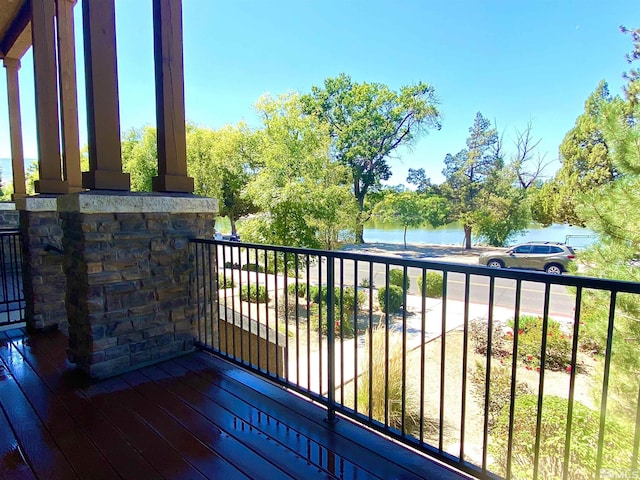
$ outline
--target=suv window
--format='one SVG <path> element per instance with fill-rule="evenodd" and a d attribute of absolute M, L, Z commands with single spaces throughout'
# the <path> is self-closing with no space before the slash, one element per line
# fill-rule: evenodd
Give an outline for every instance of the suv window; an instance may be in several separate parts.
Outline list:
<path fill-rule="evenodd" d="M 545 245 L 534 245 L 531 253 L 536 254 L 548 254 L 549 252 L 549 246 Z"/>
<path fill-rule="evenodd" d="M 558 253 L 562 253 L 565 251 L 561 248 L 556 246 L 551 246 L 550 248 L 549 246 L 550 252 L 551 253 L 553 254 Z"/>
<path fill-rule="evenodd" d="M 514 248 L 513 252 L 519 254 L 530 253 L 531 249 L 531 245 L 521 245 Z"/>

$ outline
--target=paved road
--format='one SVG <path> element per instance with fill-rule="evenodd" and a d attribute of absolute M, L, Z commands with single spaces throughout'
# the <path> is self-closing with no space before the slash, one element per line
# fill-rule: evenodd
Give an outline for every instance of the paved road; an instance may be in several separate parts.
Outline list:
<path fill-rule="evenodd" d="M 373 275 L 370 274 L 370 267 L 368 263 L 358 261 L 358 270 L 356 278 L 353 261 L 344 261 L 341 274 L 338 261 L 336 264 L 336 284 L 351 285 L 355 283 L 362 285 L 363 280 L 368 280 L 376 287 L 381 287 L 385 285 L 386 266 L 373 263 Z M 532 314 L 542 315 L 544 302 L 544 284 L 533 282 L 523 282 L 522 287 L 520 311 Z M 572 317 L 575 298 L 564 286 L 554 285 L 550 289 L 549 312 L 551 316 Z M 495 282 L 494 300 L 493 304 L 498 307 L 514 309 L 515 305 L 516 281 L 498 278 Z M 471 303 L 487 305 L 489 297 L 489 278 L 476 275 L 472 275 L 469 290 L 469 296 Z M 448 277 L 447 294 L 449 299 L 463 301 L 465 297 L 465 278 L 464 274 L 450 273 Z M 310 269 L 309 278 L 312 284 L 326 283 L 326 267 L 324 263 L 319 273 L 319 264 L 314 264 Z M 422 274 L 419 269 L 409 269 L 408 273 L 411 280 L 409 294 L 420 295 L 417 280 Z M 450 255 L 446 257 L 433 259 L 453 262 L 457 260 L 461 263 L 472 264 L 477 264 L 477 256 L 462 256 Z M 307 273 L 301 273 L 300 281 L 307 281 Z M 238 255 L 234 251 L 234 259 L 238 259 Z"/>
<path fill-rule="evenodd" d="M 523 282 L 522 287 L 520 311 L 528 313 L 542 315 L 544 302 L 544 284 L 532 282 Z M 576 297 L 568 291 L 564 286 L 553 285 L 550 292 L 549 309 L 550 316 L 572 316 Z M 494 305 L 499 307 L 514 308 L 515 304 L 516 282 L 508 279 L 495 279 Z M 472 275 L 469 290 L 469 298 L 472 303 L 483 304 L 488 304 L 489 296 L 489 278 L 476 275 Z M 447 293 L 449 299 L 464 301 L 465 297 L 465 275 L 451 272 L 448 276 Z M 381 286 L 385 285 L 385 266 L 374 264 L 374 286 Z M 416 270 L 409 270 L 409 276 L 411 280 L 409 293 L 419 295 L 417 279 L 423 274 Z M 345 270 L 344 274 L 345 284 L 353 284 L 353 265 L 345 264 Z M 358 266 L 358 280 L 369 277 L 369 266 Z"/>

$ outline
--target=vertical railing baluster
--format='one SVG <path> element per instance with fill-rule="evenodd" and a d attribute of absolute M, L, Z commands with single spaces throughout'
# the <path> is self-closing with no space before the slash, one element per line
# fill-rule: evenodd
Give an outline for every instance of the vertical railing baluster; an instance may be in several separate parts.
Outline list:
<path fill-rule="evenodd" d="M 295 331 L 296 357 L 295 361 L 296 367 L 296 385 L 300 386 L 301 381 L 300 378 L 300 345 L 299 304 L 299 258 L 297 253 L 294 258 L 295 274 L 294 284 L 295 284 L 294 312 L 295 318 Z M 288 302 L 287 304 L 287 311 L 288 309 Z"/>
<path fill-rule="evenodd" d="M 573 411 L 575 392 L 575 385 L 577 370 L 577 355 L 579 347 L 579 332 L 581 309 L 582 287 L 578 287 L 574 307 L 574 324 L 573 333 L 571 366 L 569 388 L 569 392 L 567 418 L 567 422 L 565 436 L 564 457 L 563 474 L 563 480 L 568 480 L 570 459 L 572 431 Z"/>
<path fill-rule="evenodd" d="M 487 317 L 487 346 L 486 361 L 485 384 L 484 409 L 483 430 L 483 443 L 482 466 L 482 472 L 486 474 L 487 468 L 487 454 L 488 442 L 490 395 L 491 362 L 492 352 L 493 330 L 493 310 L 495 294 L 495 277 L 490 277 L 489 282 L 488 319 Z"/>
<path fill-rule="evenodd" d="M 406 332 L 407 328 L 407 303 L 409 283 L 408 270 L 405 265 L 403 268 L 403 295 L 402 299 L 403 303 L 402 318 L 402 355 L 401 394 L 401 433 L 404 437 L 406 433 L 406 425 L 405 421 L 406 413 L 406 380 L 407 358 L 407 336 Z"/>
<path fill-rule="evenodd" d="M 469 329 L 469 313 L 471 277 L 469 273 L 465 273 L 464 296 L 463 330 L 463 347 L 462 370 L 462 379 L 461 410 L 460 452 L 459 455 L 460 461 L 464 460 L 466 425 L 466 408 L 467 404 L 466 400 L 467 394 L 467 379 L 468 357 Z"/>
<path fill-rule="evenodd" d="M 444 448 L 444 428 L 445 389 L 446 367 L 446 325 L 447 315 L 448 293 L 448 272 L 443 270 L 443 287 L 442 306 L 441 329 L 440 377 L 440 389 L 439 412 L 439 424 L 440 422 L 439 432 L 438 449 L 443 452 Z"/>
<path fill-rule="evenodd" d="M 607 403 L 608 397 L 609 380 L 611 364 L 614 327 L 615 312 L 617 296 L 617 291 L 611 291 L 608 323 L 603 380 L 603 386 L 601 400 L 601 406 L 599 427 L 598 444 L 596 462 L 596 480 L 600 478 L 600 472 L 602 465 L 604 445 L 604 440 L 606 424 Z"/>
<path fill-rule="evenodd" d="M 353 319 L 354 337 L 354 375 L 353 379 L 354 391 L 354 412 L 358 411 L 357 407 L 358 403 L 357 399 L 358 395 L 358 323 L 358 312 L 359 308 L 358 303 L 358 297 L 359 293 L 358 286 L 358 261 L 354 259 L 354 279 L 353 283 L 354 287 L 354 315 Z"/>
<path fill-rule="evenodd" d="M 279 346 L 279 326 L 280 318 L 278 304 L 279 301 L 278 296 L 278 279 L 279 275 L 278 262 L 278 251 L 274 251 L 274 281 L 275 303 L 275 326 L 274 328 L 276 357 L 275 360 L 275 376 L 278 377 L 280 369 L 280 356 L 278 352 Z M 281 360 L 286 363 L 286 359 L 284 358 Z M 288 351 L 284 353 L 288 356 Z"/>
<path fill-rule="evenodd" d="M 270 352 L 269 340 L 270 324 L 270 316 L 269 309 L 267 306 L 265 315 L 264 342 L 265 372 L 269 375 L 272 373 L 269 366 Z M 265 271 L 270 272 L 269 256 L 268 252 L 265 248 L 264 253 L 264 261 Z M 274 283 L 274 293 L 277 298 L 277 290 L 275 290 L 275 280 L 276 272 L 273 272 L 272 275 Z M 260 343 L 261 336 L 260 334 L 259 341 Z M 276 300 L 274 298 L 274 303 Z M 277 310 L 276 313 L 277 316 Z M 276 353 L 277 356 L 277 350 Z"/>
<path fill-rule="evenodd" d="M 251 351 L 251 336 L 252 332 L 251 327 L 252 320 L 251 307 L 251 292 L 252 288 L 251 281 L 251 267 L 257 269 L 257 259 L 254 266 L 251 266 L 250 249 L 245 247 L 247 270 L 246 269 L 247 304 L 247 311 L 246 318 L 248 325 L 247 357 L 245 358 L 244 346 L 245 342 L 241 340 L 241 357 L 243 363 L 250 366 L 252 364 Z M 245 322 L 244 316 L 241 320 L 241 339 L 243 339 L 245 334 L 244 324 Z M 257 301 L 258 299 L 258 286 L 256 283 L 255 287 L 256 305 L 259 305 Z"/>
<path fill-rule="evenodd" d="M 206 297 L 203 291 L 201 294 L 201 289 L 200 285 L 201 281 L 200 276 L 200 266 L 201 262 L 198 261 L 199 255 L 200 245 L 196 243 L 194 246 L 195 250 L 194 259 L 195 257 L 196 265 L 195 269 L 196 271 L 196 281 L 197 303 L 197 321 L 198 341 L 200 341 L 200 325 L 202 321 L 201 316 L 201 305 L 206 305 Z M 202 281 L 204 281 L 204 271 L 202 274 Z M 201 301 L 203 300 L 202 296 L 204 296 L 205 302 Z"/>
<path fill-rule="evenodd" d="M 368 398 L 368 414 L 369 420 L 372 420 L 373 414 L 373 409 L 372 405 L 373 401 L 373 296 L 374 274 L 374 270 L 373 261 L 369 260 L 369 325 L 368 366 L 368 390 L 367 394 Z"/>
<path fill-rule="evenodd" d="M 384 371 L 384 417 L 383 422 L 386 428 L 389 428 L 390 424 L 389 405 L 389 368 L 390 354 L 389 356 L 390 342 L 389 319 L 390 303 L 390 277 L 389 273 L 390 269 L 390 265 L 387 261 L 385 264 L 385 310 L 384 314 L 385 330 L 385 339 L 384 350 L 385 354 Z"/>
<path fill-rule="evenodd" d="M 205 325 L 205 345 L 213 347 L 214 327 L 214 317 L 219 304 L 219 288 L 217 272 L 217 266 L 215 263 L 217 256 L 212 254 L 212 245 L 207 243 L 207 264 L 209 276 L 209 289 L 211 293 L 210 297 L 209 308 L 210 315 L 208 316 L 208 320 Z M 207 327 L 209 327 L 209 333 L 207 333 Z M 215 250 L 215 245 L 213 245 L 213 249 Z"/>
<path fill-rule="evenodd" d="M 340 378 L 341 406 L 344 406 L 344 262 L 342 258 L 339 259 L 340 271 L 340 278 L 339 282 L 340 296 L 339 317 L 340 345 Z"/>
<path fill-rule="evenodd" d="M 222 252 L 222 263 L 224 282 L 224 299 L 223 303 L 224 307 L 224 316 L 225 320 L 224 324 L 226 329 L 227 320 L 228 310 L 227 287 L 226 289 L 227 281 L 226 254 L 226 249 L 224 245 L 217 245 L 216 248 Z M 221 339 L 223 334 L 221 330 L 222 323 L 221 318 L 221 306 L 219 300 L 218 305 L 218 350 L 222 350 Z M 225 350 L 226 348 L 226 338 L 227 340 L 226 330 L 225 330 L 224 334 L 225 342 Z M 233 285 L 233 271 L 231 268 L 231 282 Z"/>
<path fill-rule="evenodd" d="M 425 414 L 424 410 L 425 396 L 426 351 L 425 346 L 426 341 L 425 337 L 426 329 L 426 291 L 427 287 L 426 278 L 426 268 L 422 269 L 421 283 L 422 287 L 420 292 L 421 296 L 421 316 L 420 339 L 420 392 L 419 396 L 420 400 L 420 411 L 419 440 L 420 444 L 424 444 L 424 432 Z"/>
<path fill-rule="evenodd" d="M 327 354 L 328 384 L 328 390 L 327 399 L 328 403 L 327 422 L 331 424 L 336 422 L 335 409 L 335 346 L 334 323 L 335 311 L 334 313 L 335 300 L 334 296 L 335 270 L 334 257 L 327 254 Z"/>
<path fill-rule="evenodd" d="M 306 291 L 306 318 L 307 340 L 307 389 L 311 392 L 311 316 L 310 312 L 311 308 L 310 304 L 311 276 L 310 267 L 311 269 L 310 255 L 306 254 L 306 282 L 307 286 Z"/>
<path fill-rule="evenodd" d="M 511 471 L 513 444 L 513 433 L 514 427 L 517 378 L 518 348 L 520 324 L 520 312 L 522 288 L 522 282 L 517 279 L 516 284 L 514 314 L 513 338 L 511 383 L 510 390 L 509 417 L 508 437 L 507 448 L 506 479 L 509 480 L 511 477 Z"/>
<path fill-rule="evenodd" d="M 231 319 L 226 318 L 226 331 L 225 335 L 226 351 L 227 356 L 229 356 L 229 334 L 231 334 L 231 347 L 233 354 L 233 358 L 235 358 L 236 347 L 235 334 L 236 304 L 236 286 L 234 281 L 232 287 L 232 291 L 231 302 L 232 306 Z M 235 247 L 229 247 L 230 251 L 230 258 L 232 274 L 232 279 L 233 277 L 235 268 L 234 263 L 234 253 Z M 238 287 L 237 291 L 240 292 L 241 280 L 241 273 L 238 269 Z M 242 303 L 239 299 L 239 307 L 241 313 L 242 311 Z M 240 257 L 239 252 L 237 257 Z M 238 266 L 240 261 L 238 260 Z"/>
<path fill-rule="evenodd" d="M 542 340 L 540 360 L 540 373 L 536 425 L 536 429 L 534 453 L 534 478 L 538 477 L 540 451 L 541 436 L 542 417 L 544 394 L 545 366 L 546 362 L 546 350 L 549 321 L 550 284 L 545 282 L 545 287 L 543 313 Z"/>
<path fill-rule="evenodd" d="M 322 266 L 323 258 L 320 254 L 318 257 L 318 348 L 319 360 L 318 364 L 319 372 L 319 389 L 318 393 L 321 397 L 323 392 L 324 378 L 323 371 L 322 330 L 323 315 L 322 314 Z"/>

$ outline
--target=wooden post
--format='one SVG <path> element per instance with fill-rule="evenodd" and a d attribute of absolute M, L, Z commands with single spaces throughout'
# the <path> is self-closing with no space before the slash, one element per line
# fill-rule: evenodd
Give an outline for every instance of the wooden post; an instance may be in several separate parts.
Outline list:
<path fill-rule="evenodd" d="M 6 70 L 9 120 L 11 152 L 12 160 L 13 184 L 14 192 L 11 199 L 26 197 L 23 145 L 22 138 L 21 113 L 20 107 L 19 90 L 18 72 L 20 68 L 20 60 L 13 58 L 4 58 L 3 62 Z"/>
<path fill-rule="evenodd" d="M 67 182 L 69 192 L 82 191 L 82 183 L 79 142 L 76 67 L 73 13 L 76 0 L 56 0 L 57 8 L 57 29 L 59 62 L 58 63 L 60 83 L 60 96 L 62 135 L 62 153 L 64 178 Z"/>
<path fill-rule="evenodd" d="M 194 192 L 194 179 L 187 176 L 185 117 L 182 18 L 181 0 L 153 0 L 154 50 L 156 97 L 158 168 L 158 176 L 152 179 L 153 191 L 164 192 Z"/>
<path fill-rule="evenodd" d="M 53 0 L 32 0 L 32 35 L 34 70 L 35 96 L 39 166 L 40 179 L 35 182 L 35 190 L 39 193 L 68 193 L 67 183 L 62 180 L 59 134 L 58 105 L 54 27 L 55 5 Z"/>
<path fill-rule="evenodd" d="M 117 74 L 117 63 L 115 25 L 115 11 L 114 0 L 83 0 L 83 17 L 85 72 L 87 103 L 89 158 L 90 172 L 83 172 L 83 187 L 91 189 L 122 190 L 129 190 L 130 184 L 129 175 L 122 172 Z"/>

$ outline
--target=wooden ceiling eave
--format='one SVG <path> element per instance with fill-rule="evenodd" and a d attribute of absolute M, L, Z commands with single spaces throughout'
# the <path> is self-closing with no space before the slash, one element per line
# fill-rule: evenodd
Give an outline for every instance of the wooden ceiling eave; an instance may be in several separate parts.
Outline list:
<path fill-rule="evenodd" d="M 0 58 L 6 57 L 20 59 L 25 53 L 31 45 L 31 0 L 23 0 L 14 15 L 10 20 L 0 23 Z M 0 10 L 9 11 L 11 4 L 16 4 L 15 0 L 0 0 Z"/>

